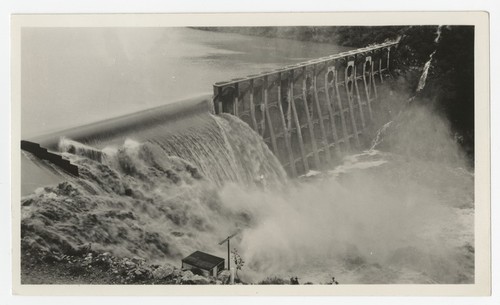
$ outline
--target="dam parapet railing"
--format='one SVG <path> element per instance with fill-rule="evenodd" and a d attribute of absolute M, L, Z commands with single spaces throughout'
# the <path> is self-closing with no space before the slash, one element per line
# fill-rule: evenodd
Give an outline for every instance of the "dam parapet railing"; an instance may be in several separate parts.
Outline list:
<path fill-rule="evenodd" d="M 313 169 L 318 170 L 337 161 L 348 152 L 361 149 L 362 145 L 360 140 L 373 118 L 379 96 L 377 90 L 390 74 L 391 62 L 391 50 L 397 46 L 398 41 L 391 41 L 288 66 L 273 71 L 231 80 L 226 82 L 218 82 L 214 84 L 214 109 L 216 114 L 229 113 L 238 117 L 245 122 L 255 131 L 261 135 L 266 143 L 279 160 L 290 176 L 295 177 L 306 173 Z"/>

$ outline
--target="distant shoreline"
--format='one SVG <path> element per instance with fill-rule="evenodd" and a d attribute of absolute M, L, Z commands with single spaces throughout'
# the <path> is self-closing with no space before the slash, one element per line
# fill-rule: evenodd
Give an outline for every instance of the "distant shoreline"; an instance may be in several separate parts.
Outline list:
<path fill-rule="evenodd" d="M 400 26 L 371 26 L 367 27 L 345 26 L 280 26 L 282 27 L 270 26 L 265 27 L 261 26 L 259 27 L 190 27 L 194 29 L 215 32 L 234 33 L 253 36 L 262 36 L 270 38 L 275 38 L 290 39 L 302 41 L 307 41 L 319 43 L 333 43 L 340 46 L 351 47 L 363 47 L 369 44 L 377 43 L 381 43 L 387 40 L 392 40 L 398 37 L 399 33 L 404 27 Z"/>

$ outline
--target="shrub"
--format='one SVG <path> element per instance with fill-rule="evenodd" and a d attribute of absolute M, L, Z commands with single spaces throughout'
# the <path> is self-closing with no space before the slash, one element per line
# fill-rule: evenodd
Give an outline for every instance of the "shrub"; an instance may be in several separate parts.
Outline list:
<path fill-rule="evenodd" d="M 283 279 L 276 276 L 271 276 L 273 277 L 269 277 L 258 283 L 261 285 L 280 285 L 289 284 L 289 282 L 288 281 Z"/>

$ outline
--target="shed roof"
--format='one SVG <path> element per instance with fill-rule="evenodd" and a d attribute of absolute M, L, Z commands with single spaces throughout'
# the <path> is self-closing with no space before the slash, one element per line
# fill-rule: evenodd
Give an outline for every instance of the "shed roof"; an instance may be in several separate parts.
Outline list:
<path fill-rule="evenodd" d="M 200 251 L 197 251 L 181 260 L 183 261 L 182 262 L 186 263 L 204 270 L 210 270 L 221 263 L 224 263 L 224 259 L 219 257 L 214 256 Z"/>

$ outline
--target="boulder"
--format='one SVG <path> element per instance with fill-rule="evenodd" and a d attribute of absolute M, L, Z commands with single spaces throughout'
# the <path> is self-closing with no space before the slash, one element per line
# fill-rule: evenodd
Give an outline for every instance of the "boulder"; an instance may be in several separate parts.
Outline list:
<path fill-rule="evenodd" d="M 178 277 L 182 276 L 183 273 L 182 270 L 175 268 L 173 271 L 173 275 L 174 277 Z"/>
<path fill-rule="evenodd" d="M 160 266 L 153 271 L 152 274 L 155 279 L 162 279 L 166 278 L 171 275 L 172 275 L 174 271 L 172 267 L 168 266 Z"/>
<path fill-rule="evenodd" d="M 231 274 L 229 270 L 224 270 L 218 274 L 217 279 L 221 281 L 223 285 L 224 284 L 229 284 Z"/>
<path fill-rule="evenodd" d="M 183 273 L 181 279 L 182 282 L 187 282 L 191 280 L 193 278 L 194 274 L 190 271 L 186 271 L 184 272 Z"/>
<path fill-rule="evenodd" d="M 194 275 L 190 280 L 193 283 L 191 284 L 202 285 L 210 284 L 210 280 L 202 276 L 198 275 Z"/>
<path fill-rule="evenodd" d="M 136 264 L 132 262 L 127 260 L 127 261 L 124 262 L 125 266 L 126 266 L 130 268 L 132 268 L 136 267 Z"/>

